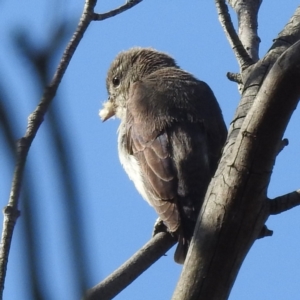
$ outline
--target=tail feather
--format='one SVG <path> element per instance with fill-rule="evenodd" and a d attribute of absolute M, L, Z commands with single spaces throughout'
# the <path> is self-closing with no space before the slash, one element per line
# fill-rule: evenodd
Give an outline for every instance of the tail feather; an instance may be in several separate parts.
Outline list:
<path fill-rule="evenodd" d="M 179 236 L 179 239 L 177 247 L 174 254 L 174 261 L 179 264 L 184 264 L 185 259 L 187 254 L 189 245 L 189 241 L 184 238 L 181 236 Z"/>

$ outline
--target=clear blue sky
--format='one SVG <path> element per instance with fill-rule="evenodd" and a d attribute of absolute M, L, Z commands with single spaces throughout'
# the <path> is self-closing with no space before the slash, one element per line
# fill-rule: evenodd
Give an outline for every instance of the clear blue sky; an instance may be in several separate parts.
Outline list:
<path fill-rule="evenodd" d="M 225 120 L 228 126 L 239 100 L 236 84 L 226 80 L 226 72 L 238 72 L 237 64 L 217 18 L 214 1 L 172 1 L 146 0 L 129 11 L 105 21 L 92 23 L 77 50 L 59 89 L 59 113 L 64 116 L 63 123 L 70 133 L 70 142 L 72 146 L 68 151 L 76 162 L 81 196 L 84 201 L 82 205 L 82 217 L 86 238 L 82 241 L 87 247 L 87 264 L 90 270 L 88 282 L 91 287 L 113 271 L 149 240 L 156 215 L 146 202 L 142 200 L 120 165 L 117 154 L 117 134 L 118 120 L 101 123 L 97 113 L 107 96 L 105 85 L 106 71 L 117 53 L 133 46 L 150 46 L 168 53 L 174 57 L 180 66 L 211 86 L 222 108 Z M 40 1 L 28 0 L 17 3 L 13 1 L 1 1 L 0 6 L 0 77 L 9 94 L 10 104 L 14 111 L 14 122 L 19 136 L 24 134 L 28 115 L 32 112 L 41 94 L 34 81 L 31 68 L 21 58 L 11 39 L 19 28 L 31 32 L 28 38 L 41 47 L 47 43 L 53 24 L 58 20 L 70 20 L 74 25 L 82 12 L 84 1 Z M 71 259 L 68 254 L 67 233 L 64 228 L 64 218 L 63 207 L 58 196 L 60 185 L 53 169 L 54 160 L 46 130 L 48 126 L 47 116 L 32 146 L 29 157 L 31 177 L 35 179 L 34 191 L 39 200 L 35 205 L 39 224 L 39 237 L 35 242 L 42 255 L 43 267 L 40 275 L 47 293 L 46 299 L 64 300 L 81 298 L 73 289 Z M 300 217 L 300 209 L 296 208 L 285 213 L 269 218 L 267 226 L 274 231 L 273 237 L 257 241 L 247 256 L 231 294 L 230 300 L 300 299 L 299 279 L 300 275 Z M 173 249 L 115 298 L 121 300 L 159 300 L 170 299 L 182 267 L 173 263 Z M 299 188 L 300 114 L 296 111 L 285 135 L 291 143 L 278 157 L 269 189 L 269 197 L 275 197 Z M 5 288 L 4 299 L 31 299 L 27 289 L 27 259 L 22 247 L 23 237 L 22 216 L 18 221 L 13 239 Z M 262 57 L 300 3 L 295 0 L 282 1 L 266 1 L 262 5 L 259 16 L 259 35 L 262 41 L 260 51 Z M 7 152 L 1 136 L 0 207 L 6 206 L 9 193 L 12 169 L 6 158 Z M 99 1 L 96 12 L 104 12 L 120 5 L 123 1 Z M 57 64 L 58 56 L 52 67 Z"/>

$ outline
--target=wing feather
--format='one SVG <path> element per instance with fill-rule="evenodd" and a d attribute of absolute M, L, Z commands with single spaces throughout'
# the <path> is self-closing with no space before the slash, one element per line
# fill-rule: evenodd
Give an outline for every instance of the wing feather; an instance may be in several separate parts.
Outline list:
<path fill-rule="evenodd" d="M 155 209 L 160 217 L 171 232 L 180 230 L 179 235 L 185 245 L 185 250 L 187 241 L 191 238 L 198 212 L 201 206 L 209 182 L 214 173 L 226 135 L 226 129 L 220 109 L 210 88 L 203 82 L 197 80 L 189 74 L 179 69 L 173 68 L 167 68 L 154 72 L 162 74 L 151 74 L 142 81 L 135 82 L 131 87 L 127 103 L 126 122 L 126 145 L 128 153 L 135 157 L 140 167 L 142 179 L 148 201 Z"/>

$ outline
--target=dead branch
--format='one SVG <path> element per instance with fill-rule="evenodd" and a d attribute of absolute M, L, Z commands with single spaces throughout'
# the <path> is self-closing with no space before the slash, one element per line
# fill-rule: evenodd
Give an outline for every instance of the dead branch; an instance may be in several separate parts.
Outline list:
<path fill-rule="evenodd" d="M 162 256 L 176 243 L 176 239 L 168 233 L 164 232 L 161 232 L 157 234 L 146 244 L 138 251 L 126 262 L 101 282 L 89 290 L 86 295 L 84 299 L 87 300 L 94 300 L 99 299 L 104 300 L 108 300 L 113 298 L 130 284 L 140 275 Z"/>
<path fill-rule="evenodd" d="M 237 14 L 238 20 L 239 33 L 239 37 L 248 54 L 252 58 L 254 62 L 257 62 L 259 58 L 259 47 L 260 39 L 257 32 L 258 24 L 257 20 L 259 8 L 262 0 L 241 1 L 237 0 L 229 0 L 228 2 Z"/>
<path fill-rule="evenodd" d="M 278 35 L 267 54 L 255 64 L 244 70 L 241 75 L 243 79 L 244 87 L 242 93 L 242 97 L 230 127 L 229 132 L 228 144 L 225 146 L 224 153 L 230 153 L 229 148 L 233 145 L 234 141 L 249 110 L 252 106 L 254 100 L 265 78 L 268 74 L 273 65 L 282 53 L 283 53 L 292 45 L 300 39 L 300 5 L 284 28 Z"/>
<path fill-rule="evenodd" d="M 278 147 L 286 127 L 300 97 L 300 40 L 281 55 L 270 70 L 261 87 L 250 110 L 245 119 L 234 143 L 229 141 L 230 146 L 225 150 L 215 176 L 209 186 L 200 214 L 182 273 L 173 296 L 172 300 L 203 299 L 221 300 L 228 298 L 231 289 L 245 256 L 260 233 L 268 216 L 266 193 L 276 156 Z"/>
<path fill-rule="evenodd" d="M 233 50 L 240 67 L 241 70 L 247 69 L 253 62 L 252 60 L 245 49 L 238 36 L 236 32 L 232 23 L 230 15 L 225 0 L 215 0 L 216 5 L 219 17 L 219 20 L 225 32 L 225 34 L 228 40 L 230 45 Z"/>
<path fill-rule="evenodd" d="M 269 206 L 269 214 L 272 215 L 280 214 L 281 213 L 300 205 L 300 190 L 296 190 L 296 191 L 281 196 L 274 199 L 270 199 L 268 202 Z"/>

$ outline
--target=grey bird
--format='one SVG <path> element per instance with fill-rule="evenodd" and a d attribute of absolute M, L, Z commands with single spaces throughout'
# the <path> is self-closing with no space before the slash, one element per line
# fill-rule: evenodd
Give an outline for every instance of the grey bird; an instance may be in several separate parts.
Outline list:
<path fill-rule="evenodd" d="M 207 84 L 179 68 L 173 58 L 166 54 L 150 48 L 133 48 L 119 54 L 112 63 L 108 72 L 106 83 L 109 98 L 100 111 L 100 117 L 104 121 L 115 115 L 122 120 L 118 132 L 118 150 L 121 163 L 140 194 L 156 211 L 159 217 L 169 232 L 178 238 L 178 244 L 174 257 L 175 261 L 182 264 L 185 259 L 196 221 L 209 183 L 215 171 L 227 133 L 220 108 L 212 91 Z"/>

